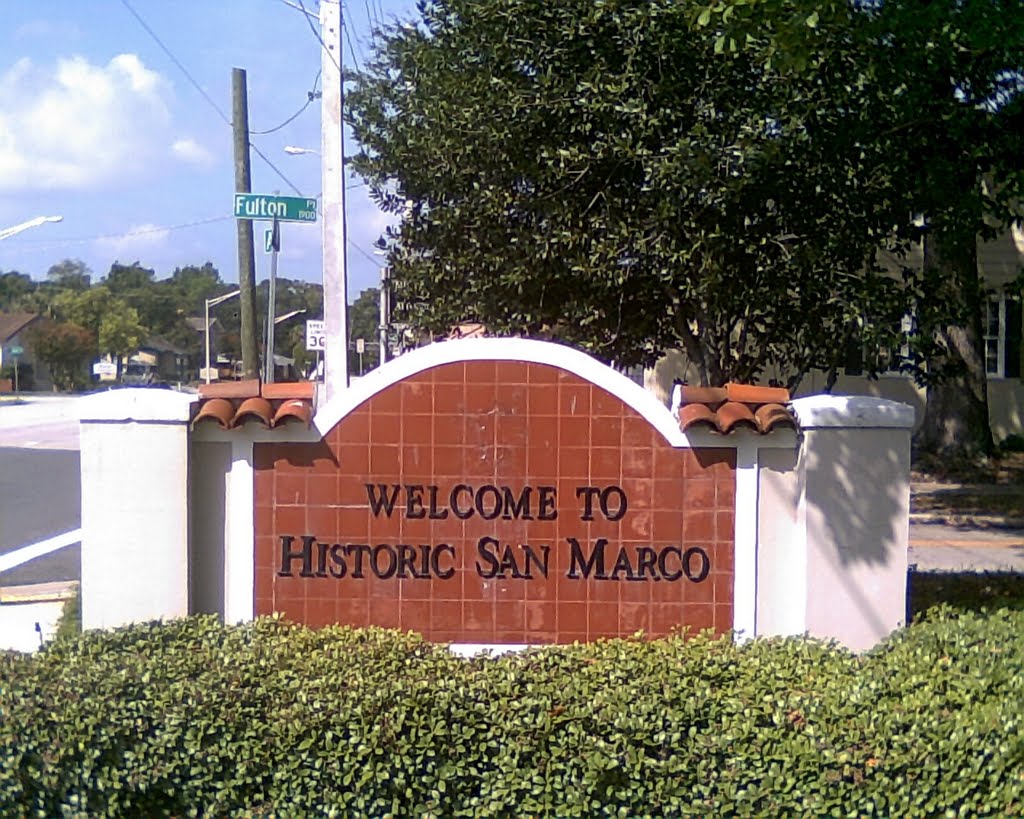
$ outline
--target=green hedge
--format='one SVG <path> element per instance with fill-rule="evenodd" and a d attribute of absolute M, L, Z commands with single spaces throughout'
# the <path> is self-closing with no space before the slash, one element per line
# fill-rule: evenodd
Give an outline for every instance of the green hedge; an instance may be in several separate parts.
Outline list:
<path fill-rule="evenodd" d="M 979 816 L 1024 814 L 1024 613 L 1005 610 L 977 615 L 940 608 L 864 657 L 809 640 L 759 641 L 739 646 L 707 638 L 601 642 L 489 659 L 462 660 L 411 635 L 379 630 L 303 629 L 270 618 L 234 628 L 203 618 L 83 635 L 31 656 L 0 656 L 0 816 L 338 815 L 343 816 Z"/>

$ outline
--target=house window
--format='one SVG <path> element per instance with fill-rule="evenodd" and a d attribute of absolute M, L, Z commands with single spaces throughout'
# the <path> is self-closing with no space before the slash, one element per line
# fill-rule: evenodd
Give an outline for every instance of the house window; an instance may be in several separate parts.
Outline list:
<path fill-rule="evenodd" d="M 1021 301 L 1019 297 L 1004 294 L 990 297 L 986 304 L 986 310 L 983 320 L 983 336 L 986 374 L 991 377 L 1002 378 L 1017 378 L 1021 377 L 1022 312 Z"/>

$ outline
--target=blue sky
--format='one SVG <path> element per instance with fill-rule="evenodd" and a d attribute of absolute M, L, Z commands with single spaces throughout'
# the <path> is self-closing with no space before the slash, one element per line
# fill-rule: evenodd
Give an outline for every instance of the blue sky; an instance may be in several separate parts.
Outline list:
<path fill-rule="evenodd" d="M 296 113 L 306 100 L 320 66 L 320 45 L 302 13 L 277 0 L 127 0 L 212 100 L 208 102 L 120 0 L 4 0 L 0 38 L 0 230 L 42 215 L 62 215 L 63 222 L 36 227 L 0 242 L 0 271 L 18 270 L 41 280 L 51 265 L 65 258 L 82 259 L 100 279 L 115 260 L 128 264 L 137 260 L 163 278 L 179 266 L 212 261 L 226 281 L 237 281 L 235 224 L 232 218 L 233 168 L 230 128 L 216 108 L 230 120 L 232 66 L 247 69 L 250 129 L 271 130 Z M 270 134 L 253 136 L 253 142 L 305 197 L 321 192 L 319 155 L 287 156 L 285 145 L 320 149 L 320 109 L 316 100 L 288 125 Z M 379 263 L 371 247 L 387 223 L 356 178 L 348 178 L 349 299 L 379 280 Z M 370 31 L 377 22 L 414 17 L 415 0 L 344 0 L 342 7 L 350 38 L 343 41 L 345 66 L 361 65 L 369 52 Z M 313 281 L 321 280 L 320 225 L 284 224 L 278 275 Z M 294 194 L 289 185 L 252 152 L 253 192 Z M 260 253 L 262 223 L 257 223 L 257 280 L 267 277 L 270 258 Z M 319 10 L 318 0 L 302 0 L 311 12 Z"/>

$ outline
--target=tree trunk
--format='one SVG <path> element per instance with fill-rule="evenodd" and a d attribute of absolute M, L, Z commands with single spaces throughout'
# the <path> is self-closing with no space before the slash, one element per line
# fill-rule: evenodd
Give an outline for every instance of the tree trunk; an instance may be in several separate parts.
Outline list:
<path fill-rule="evenodd" d="M 974 458 L 992 453 L 994 448 L 989 418 L 982 321 L 984 303 L 984 292 L 978 273 L 976 240 L 959 241 L 940 232 L 927 232 L 924 241 L 924 265 L 927 278 L 940 283 L 938 292 L 932 294 L 939 304 L 958 311 L 958 317 L 941 320 L 934 331 L 939 351 L 928 364 L 937 370 L 949 369 L 949 375 L 928 387 L 924 420 L 915 441 L 919 451 L 949 458 Z"/>

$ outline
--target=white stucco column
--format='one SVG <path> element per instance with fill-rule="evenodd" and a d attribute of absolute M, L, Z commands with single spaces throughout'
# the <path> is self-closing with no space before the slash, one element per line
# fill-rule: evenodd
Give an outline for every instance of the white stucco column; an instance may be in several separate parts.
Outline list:
<path fill-rule="evenodd" d="M 872 397 L 820 395 L 794 400 L 791 405 L 797 418 L 802 438 L 797 464 L 794 535 L 803 542 L 790 553 L 804 558 L 793 562 L 790 569 L 800 574 L 792 588 L 803 590 L 799 600 L 790 598 L 790 622 L 812 636 L 834 639 L 854 650 L 868 649 L 905 622 L 909 515 L 910 442 L 914 421 L 914 409 L 907 405 Z"/>
<path fill-rule="evenodd" d="M 81 423 L 82 549 L 82 622 L 84 628 L 107 628 L 140 621 L 183 616 L 189 614 L 189 468 L 188 425 L 196 396 L 162 390 L 125 388 L 89 396 L 79 402 Z"/>

